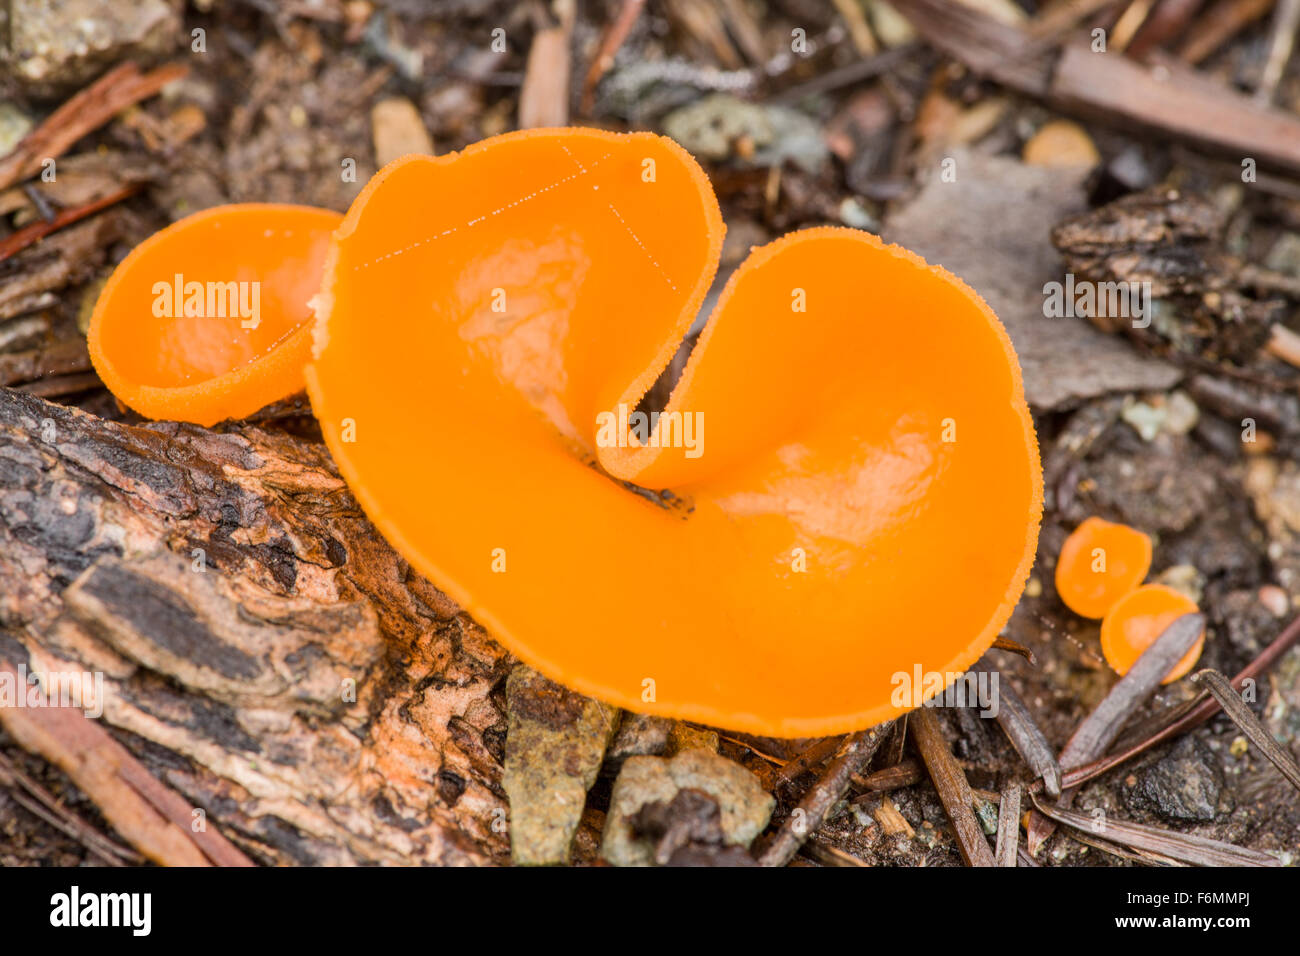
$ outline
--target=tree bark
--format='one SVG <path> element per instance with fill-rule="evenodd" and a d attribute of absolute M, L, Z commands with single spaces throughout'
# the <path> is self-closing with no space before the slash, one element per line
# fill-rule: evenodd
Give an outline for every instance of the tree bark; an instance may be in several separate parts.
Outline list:
<path fill-rule="evenodd" d="M 247 424 L 223 433 L 175 423 L 125 426 L 16 391 L 0 389 L 0 657 L 36 673 L 91 672 L 104 674 L 105 702 L 101 723 L 133 758 L 253 861 L 272 864 L 491 863 L 509 858 L 501 768 L 506 723 L 499 686 L 512 661 L 456 604 L 411 570 L 368 523 L 320 444 Z M 117 793 L 133 772 L 110 766 L 107 774 L 73 776 L 112 821 L 134 813 Z M 85 748 L 56 734 L 41 747 L 52 760 L 74 770 L 105 748 Z M 118 831 L 154 860 L 168 857 L 119 826 Z M 0 721 L 12 726 L 35 715 L 0 708 Z M 167 804 L 165 816 L 179 824 L 177 807 Z"/>

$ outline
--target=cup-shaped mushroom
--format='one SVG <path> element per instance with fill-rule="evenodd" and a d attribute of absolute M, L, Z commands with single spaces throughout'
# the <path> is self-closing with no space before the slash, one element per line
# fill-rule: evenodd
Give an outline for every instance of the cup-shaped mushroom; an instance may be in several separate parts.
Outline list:
<path fill-rule="evenodd" d="M 931 698 L 989 647 L 1019 598 L 1034 554 L 1042 494 L 1037 447 L 1016 358 L 1003 327 L 980 297 L 952 275 L 866 233 L 830 227 L 795 233 L 753 252 L 726 285 L 670 397 L 661 407 L 645 398 L 681 345 L 712 283 L 722 242 L 721 214 L 705 174 L 679 146 L 655 135 L 576 130 L 533 130 L 495 138 L 448 157 L 408 157 L 385 168 L 366 186 L 338 232 L 319 301 L 318 349 L 306 375 L 313 407 L 340 470 L 375 523 L 404 556 L 527 662 L 570 687 L 624 707 L 763 734 L 810 737 L 870 726 Z"/>
<path fill-rule="evenodd" d="M 1152 543 L 1149 535 L 1123 524 L 1110 522 L 1098 517 L 1088 517 L 1066 539 L 1059 554 L 1055 572 L 1055 582 L 1058 594 L 1067 607 L 1083 617 L 1101 619 L 1115 602 L 1141 584 L 1149 570 L 1152 558 Z"/>
<path fill-rule="evenodd" d="M 136 246 L 114 270 L 96 302 L 87 336 L 91 359 L 102 380 L 122 403 L 146 417 L 211 425 L 225 419 L 242 418 L 303 388 L 303 368 L 311 353 L 311 298 L 319 288 L 331 234 L 343 218 L 335 212 L 310 207 L 268 204 L 240 204 L 215 207 L 177 221 Z"/>

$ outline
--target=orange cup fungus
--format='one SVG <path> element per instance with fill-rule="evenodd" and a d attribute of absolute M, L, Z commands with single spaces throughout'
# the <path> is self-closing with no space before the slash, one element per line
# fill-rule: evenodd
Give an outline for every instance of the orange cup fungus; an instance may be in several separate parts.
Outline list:
<path fill-rule="evenodd" d="M 621 706 L 762 734 L 809 737 L 865 727 L 910 709 L 940 689 L 988 649 L 1019 598 L 1035 551 L 1042 492 L 1036 441 L 1012 344 L 989 307 L 959 279 L 874 236 L 837 227 L 803 230 L 755 251 L 728 282 L 665 408 L 652 417 L 639 405 L 682 342 L 713 280 L 724 235 L 719 208 L 704 173 L 683 149 L 659 136 L 572 129 L 509 133 L 442 158 L 408 156 L 387 166 L 365 187 L 336 234 L 318 299 L 315 352 L 305 376 L 314 410 L 340 469 L 371 518 L 400 552 L 519 656 L 568 686 Z"/>
<path fill-rule="evenodd" d="M 318 290 L 331 233 L 343 218 L 330 210 L 288 205 L 244 204 L 218 207 L 193 214 L 156 233 L 133 250 L 116 268 L 97 300 L 87 337 L 92 364 L 109 389 L 125 404 L 146 417 L 212 425 L 224 419 L 244 417 L 303 388 L 302 370 L 311 353 L 311 327 L 308 300 Z"/>
<path fill-rule="evenodd" d="M 1180 616 L 1198 611 L 1197 605 L 1191 598 L 1165 585 L 1149 584 L 1130 591 L 1110 608 L 1101 625 L 1101 647 L 1107 662 L 1121 675 L 1126 674 L 1141 654 Z M 1196 643 L 1162 680 L 1164 685 L 1187 675 L 1198 660 L 1203 648 L 1204 632 Z"/>
<path fill-rule="evenodd" d="M 1152 558 L 1152 543 L 1149 535 L 1123 524 L 1114 523 L 1095 517 L 1088 517 L 1068 536 L 1061 549 L 1055 571 L 1056 590 L 1068 608 L 1083 617 L 1101 619 L 1118 600 L 1141 584 L 1149 570 Z"/>

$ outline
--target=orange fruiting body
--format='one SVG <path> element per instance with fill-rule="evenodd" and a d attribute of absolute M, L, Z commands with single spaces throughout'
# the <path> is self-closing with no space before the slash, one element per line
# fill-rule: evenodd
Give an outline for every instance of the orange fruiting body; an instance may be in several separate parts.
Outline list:
<path fill-rule="evenodd" d="M 182 219 L 142 242 L 117 266 L 96 302 L 87 338 L 93 364 L 105 384 L 124 404 L 147 417 L 211 425 L 224 419 L 244 417 L 303 388 L 302 370 L 311 353 L 310 297 L 318 290 L 331 234 L 343 219 L 337 212 L 309 207 L 268 204 L 241 204 L 216 207 Z"/>
<path fill-rule="evenodd" d="M 1041 504 L 1041 476 L 1035 437 L 1011 341 L 988 306 L 958 278 L 868 234 L 831 227 L 796 233 L 753 252 L 728 283 L 656 427 L 638 432 L 631 416 L 684 338 L 716 272 L 724 229 L 704 171 L 679 146 L 658 135 L 539 129 L 495 138 L 448 157 L 403 157 L 368 183 L 337 233 L 318 303 L 317 349 L 305 375 L 313 408 L 341 472 L 374 522 L 401 553 L 523 659 L 569 687 L 628 708 L 763 734 L 810 737 L 870 726 L 920 703 L 899 686 L 918 671 L 951 679 L 988 648 L 1020 596 L 1034 555 Z"/>
<path fill-rule="evenodd" d="M 1101 619 L 1118 600 L 1141 584 L 1149 570 L 1152 558 L 1152 542 L 1148 535 L 1126 525 L 1109 522 L 1097 517 L 1088 517 L 1072 532 L 1062 546 L 1055 570 L 1056 590 L 1066 606 L 1083 617 Z"/>
<path fill-rule="evenodd" d="M 1142 653 L 1180 616 L 1198 611 L 1197 605 L 1191 598 L 1165 585 L 1148 584 L 1130 592 L 1114 604 L 1104 618 L 1101 627 L 1101 645 L 1104 656 L 1112 668 L 1121 675 L 1126 674 Z M 1204 632 L 1194 646 L 1171 670 L 1161 682 L 1167 684 L 1186 675 L 1196 663 L 1203 649 L 1204 637 Z"/>

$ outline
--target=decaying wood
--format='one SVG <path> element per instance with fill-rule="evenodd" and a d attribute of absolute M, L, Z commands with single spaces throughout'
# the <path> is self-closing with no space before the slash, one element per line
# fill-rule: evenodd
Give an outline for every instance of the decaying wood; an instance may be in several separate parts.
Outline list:
<path fill-rule="evenodd" d="M 7 659 L 36 673 L 97 672 L 105 676 L 105 712 L 97 723 L 183 804 L 184 818 L 202 808 L 209 830 L 222 834 L 255 861 L 270 863 L 486 863 L 506 858 L 500 759 L 506 721 L 492 693 L 511 665 L 508 657 L 446 597 L 413 572 L 371 528 L 320 445 L 247 426 L 227 434 L 176 424 L 127 427 L 7 389 L 0 391 L 0 593 L 0 629 Z M 119 799 L 97 778 L 77 781 L 100 807 Z M 148 854 L 139 834 L 119 831 Z"/>
<path fill-rule="evenodd" d="M 125 231 L 120 209 L 113 209 L 103 214 L 69 227 L 16 255 L 0 266 L 0 321 L 53 305 L 56 300 L 54 293 L 71 284 L 91 278 L 105 259 L 109 248 Z"/>
<path fill-rule="evenodd" d="M 61 376 L 90 371 L 91 363 L 85 341 L 79 338 L 74 340 L 62 340 L 45 347 L 17 352 L 6 353 L 0 352 L 0 386 L 12 385 L 16 383 L 33 381 L 48 376 Z"/>

